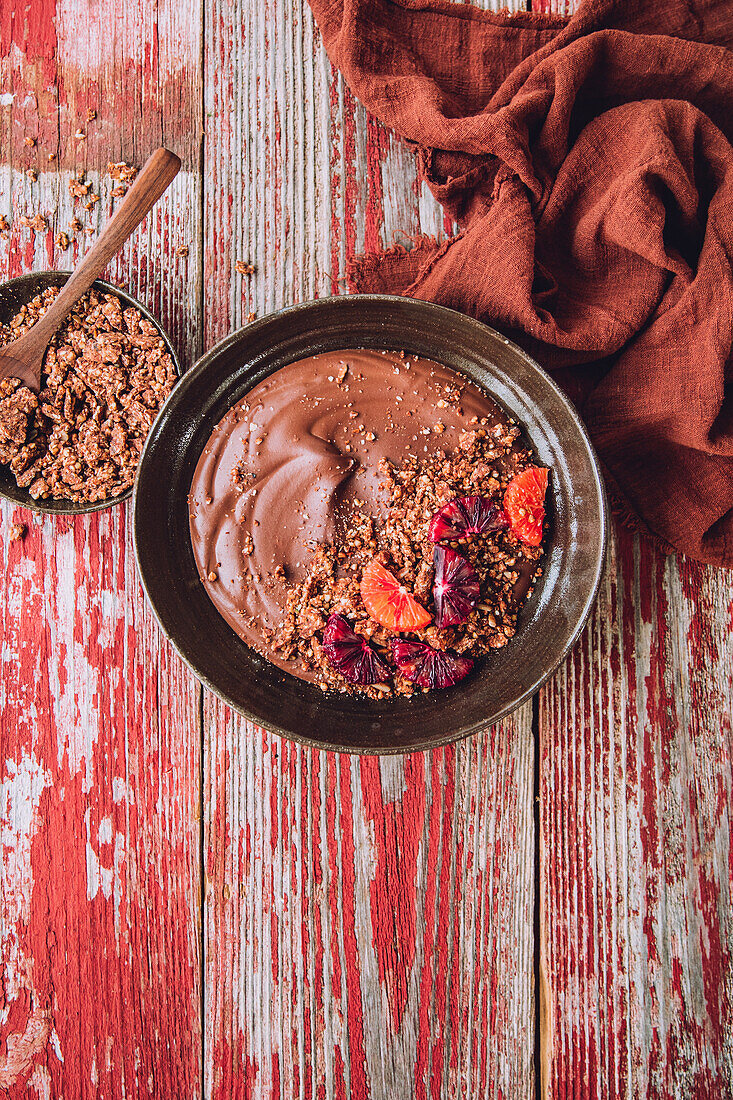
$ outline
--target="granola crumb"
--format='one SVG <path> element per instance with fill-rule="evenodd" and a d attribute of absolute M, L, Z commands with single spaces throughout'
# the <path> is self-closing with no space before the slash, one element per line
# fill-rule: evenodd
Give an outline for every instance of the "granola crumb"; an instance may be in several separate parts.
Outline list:
<path fill-rule="evenodd" d="M 218 574 L 214 571 L 210 571 L 208 574 L 208 580 L 213 583 L 214 582 L 218 579 Z"/>
<path fill-rule="evenodd" d="M 87 108 L 86 114 L 86 118 L 87 122 L 94 121 L 97 117 L 97 113 L 95 109 L 91 108 Z"/>
<path fill-rule="evenodd" d="M 12 523 L 9 529 L 8 538 L 10 542 L 23 540 L 27 532 L 27 526 L 23 523 Z"/>
<path fill-rule="evenodd" d="M 108 162 L 107 167 L 107 172 L 113 180 L 119 181 L 125 183 L 131 182 L 137 174 L 137 170 L 131 165 L 126 162 L 123 161 L 119 162 Z"/>
<path fill-rule="evenodd" d="M 31 167 L 26 170 L 26 175 L 28 179 L 32 182 L 37 182 L 38 178 L 38 172 L 36 168 Z"/>
<path fill-rule="evenodd" d="M 55 242 L 57 247 L 62 251 L 66 251 L 69 247 L 70 241 L 68 236 L 66 232 L 62 231 L 57 236 Z"/>
<path fill-rule="evenodd" d="M 86 140 L 86 133 L 83 128 L 79 127 L 74 133 L 74 137 L 78 140 Z"/>
<path fill-rule="evenodd" d="M 30 148 L 36 147 L 37 143 L 36 139 L 31 136 L 26 136 L 24 139 L 24 144 Z"/>
<path fill-rule="evenodd" d="M 10 224 L 5 216 L 0 214 L 0 232 L 7 232 L 10 228 Z"/>
<path fill-rule="evenodd" d="M 254 265 L 248 261 L 238 260 L 235 263 L 235 271 L 240 274 L 249 275 L 253 274 L 256 270 Z"/>
<path fill-rule="evenodd" d="M 189 254 L 189 246 L 183 245 L 176 248 L 176 255 L 182 257 L 187 257 Z"/>
<path fill-rule="evenodd" d="M 38 214 L 32 217 L 25 215 L 21 216 L 20 221 L 21 226 L 32 229 L 35 232 L 45 232 L 48 228 L 48 220 L 43 216 Z"/>
<path fill-rule="evenodd" d="M 91 186 L 91 182 L 85 182 L 82 177 L 70 179 L 68 185 L 71 196 L 76 199 L 86 196 L 90 190 Z"/>

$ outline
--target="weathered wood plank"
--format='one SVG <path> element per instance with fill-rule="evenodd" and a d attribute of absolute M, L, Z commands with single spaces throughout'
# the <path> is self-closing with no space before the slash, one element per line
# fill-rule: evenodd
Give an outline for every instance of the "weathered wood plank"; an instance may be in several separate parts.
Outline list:
<path fill-rule="evenodd" d="M 160 636 L 136 578 L 128 506 L 85 519 L 37 518 L 3 504 L 0 543 L 3 577 L 0 689 L 0 834 L 2 838 L 0 1029 L 0 1085 L 11 1096 L 167 1096 L 200 1093 L 200 688 Z M 72 172 L 84 169 L 101 199 L 94 212 L 75 207 L 93 235 L 79 234 L 73 256 L 95 235 L 111 207 L 110 180 L 101 173 L 110 158 L 139 164 L 150 148 L 164 139 L 182 156 L 185 170 L 109 271 L 110 278 L 142 298 L 169 326 L 185 361 L 197 351 L 195 319 L 199 293 L 200 21 L 198 3 L 82 3 L 75 0 L 41 0 L 32 6 L 4 5 L 0 22 L 1 213 L 12 216 L 15 227 L 0 243 L 1 277 L 27 270 L 71 265 L 73 257 L 54 248 L 54 232 L 67 227 L 74 213 L 67 183 Z M 41 212 L 50 220 L 47 233 L 35 234 L 17 225 L 20 214 Z M 29 524 L 25 541 L 8 543 L 7 530 L 13 519 Z M 175 257 L 175 248 L 186 244 L 189 258 Z M 37 183 L 22 170 L 37 167 Z"/>
<path fill-rule="evenodd" d="M 532 737 L 526 711 L 457 749 L 378 760 L 311 752 L 283 742 L 241 720 L 209 696 L 205 701 L 207 892 L 206 961 L 206 1090 L 213 1096 L 529 1097 L 533 1088 L 533 902 Z"/>
<path fill-rule="evenodd" d="M 205 1090 L 213 1097 L 530 1096 L 533 1086 L 534 1030 L 533 973 L 533 756 L 530 709 L 463 746 L 381 762 L 302 750 L 251 726 L 204 693 L 204 736 L 206 885 L 205 970 Z M 212 3 L 205 28 L 206 178 L 213 187 L 205 222 L 205 343 L 209 346 L 248 318 L 302 299 L 342 290 L 346 258 L 362 248 L 389 245 L 395 235 L 443 231 L 443 214 L 416 179 L 414 157 L 407 147 L 366 116 L 324 58 L 306 5 L 297 0 L 274 0 L 264 5 Z M 237 258 L 256 263 L 256 275 L 244 279 L 233 270 Z"/>
<path fill-rule="evenodd" d="M 666 559 L 622 530 L 614 545 L 597 609 L 571 659 L 540 696 L 542 946 L 549 989 L 548 1075 L 551 1095 L 621 1096 L 646 1097 L 727 1096 L 733 1094 L 733 1044 L 730 1027 L 733 986 L 733 932 L 731 832 L 731 701 L 733 697 L 732 576 L 676 558 Z"/>

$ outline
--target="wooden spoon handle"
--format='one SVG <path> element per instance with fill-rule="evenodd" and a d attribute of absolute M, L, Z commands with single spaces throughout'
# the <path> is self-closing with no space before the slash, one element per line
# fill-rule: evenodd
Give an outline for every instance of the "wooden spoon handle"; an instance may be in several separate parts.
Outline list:
<path fill-rule="evenodd" d="M 110 260 L 119 250 L 178 173 L 181 163 L 178 156 L 161 146 L 149 157 L 124 198 L 93 246 L 84 256 L 44 316 L 30 330 L 43 348 L 79 298 L 88 290 Z"/>

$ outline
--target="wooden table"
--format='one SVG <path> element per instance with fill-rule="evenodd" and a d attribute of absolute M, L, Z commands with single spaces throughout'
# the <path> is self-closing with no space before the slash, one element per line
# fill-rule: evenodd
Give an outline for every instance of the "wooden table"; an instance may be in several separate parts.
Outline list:
<path fill-rule="evenodd" d="M 3 571 L 0 783 L 2 979 L 0 983 L 0 1094 L 16 1097 L 526 1098 L 540 1088 L 553 1097 L 728 1097 L 733 1095 L 731 845 L 731 706 L 733 586 L 731 575 L 657 553 L 622 530 L 613 542 L 597 608 L 574 653 L 534 702 L 481 735 L 437 752 L 380 760 L 307 751 L 251 726 L 203 690 L 161 636 L 136 577 L 128 507 L 70 521 L 32 516 L 3 504 L 0 543 Z M 0 239 L 1 277 L 73 262 L 53 241 L 74 215 L 68 180 L 82 170 L 102 198 L 92 211 L 75 208 L 92 232 L 76 234 L 73 260 L 94 236 L 112 206 L 106 162 L 142 160 L 161 140 L 180 154 L 185 168 L 109 273 L 161 317 L 187 364 L 249 318 L 291 303 L 342 290 L 347 256 L 419 233 L 452 231 L 416 173 L 413 152 L 362 110 L 326 59 L 305 0 L 15 0 L 0 11 L 0 210 L 13 224 Z M 50 221 L 46 233 L 19 227 L 20 215 L 40 213 Z M 8 541 L 13 521 L 29 524 L 24 541 Z M 241 259 L 257 265 L 250 277 L 236 272 Z"/>

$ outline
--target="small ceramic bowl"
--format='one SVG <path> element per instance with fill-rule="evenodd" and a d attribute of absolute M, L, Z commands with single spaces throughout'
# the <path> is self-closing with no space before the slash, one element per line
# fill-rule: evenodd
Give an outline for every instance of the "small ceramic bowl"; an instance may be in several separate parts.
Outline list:
<path fill-rule="evenodd" d="M 54 514 L 79 514 L 102 510 L 118 504 L 131 496 L 132 488 L 116 496 L 92 503 L 78 503 L 65 499 L 55 499 L 35 500 L 28 492 L 17 485 L 15 478 L 7 466 L 0 465 L 0 495 L 16 504 L 38 512 Z M 21 307 L 51 286 L 64 286 L 71 272 L 45 271 L 24 275 L 0 284 L 0 324 L 7 324 Z M 122 302 L 125 308 L 135 307 L 145 319 L 153 323 L 165 343 L 174 365 L 176 373 L 180 377 L 181 371 L 178 359 L 168 336 L 145 306 L 121 289 L 101 280 L 96 280 L 92 287 L 99 292 L 113 294 Z"/>
<path fill-rule="evenodd" d="M 226 702 L 257 723 L 294 740 L 337 751 L 390 753 L 431 748 L 477 731 L 520 705 L 552 674 L 578 637 L 595 599 L 603 567 L 607 534 L 607 506 L 599 467 L 588 437 L 572 406 L 541 368 L 515 345 L 477 321 L 437 305 L 399 297 L 357 295 L 318 300 L 273 314 L 243 328 L 210 351 L 186 374 L 166 402 L 150 432 L 142 455 L 134 492 L 134 536 L 138 565 L 144 586 L 162 628 L 197 676 Z M 324 694 L 316 687 L 285 673 L 247 646 L 216 611 L 198 577 L 191 546 L 187 497 L 196 463 L 216 424 L 263 377 L 299 359 L 326 351 L 358 347 L 401 350 L 434 359 L 471 378 L 519 422 L 540 463 L 552 468 L 544 574 L 520 613 L 517 633 L 507 646 L 480 660 L 468 679 L 447 690 L 382 701 L 340 694 Z"/>

